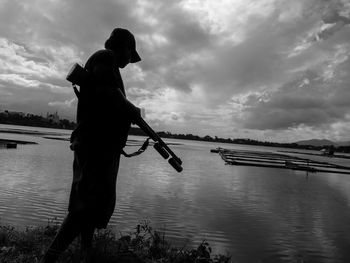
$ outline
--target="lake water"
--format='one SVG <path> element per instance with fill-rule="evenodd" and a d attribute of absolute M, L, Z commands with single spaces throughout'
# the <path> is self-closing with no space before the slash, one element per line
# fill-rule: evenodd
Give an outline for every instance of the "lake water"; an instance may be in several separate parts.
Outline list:
<path fill-rule="evenodd" d="M 122 157 L 117 184 L 117 206 L 110 224 L 117 232 L 130 233 L 141 220 L 150 220 L 153 227 L 164 231 L 173 243 L 180 245 L 195 246 L 205 239 L 210 243 L 214 253 L 230 253 L 234 262 L 303 262 L 350 262 L 350 175 L 318 173 L 306 176 L 305 172 L 277 169 L 225 165 L 218 154 L 210 153 L 210 150 L 219 146 L 232 149 L 246 149 L 267 151 L 276 151 L 281 149 L 274 148 L 243 146 L 230 144 L 210 143 L 179 140 L 172 140 L 182 145 L 170 146 L 183 161 L 184 172 L 178 173 L 151 148 L 140 156 L 129 159 Z M 46 139 L 41 136 L 3 133 L 1 130 L 11 128 L 22 129 L 17 126 L 0 125 L 0 134 L 0 138 L 34 141 L 39 145 L 19 145 L 17 149 L 0 149 L 0 223 L 19 226 L 36 225 L 45 225 L 49 219 L 57 217 L 60 222 L 65 217 L 72 176 L 72 162 L 73 156 L 67 141 Z M 64 133 L 68 138 L 70 131 L 23 127 L 23 129 Z M 349 160 L 333 160 L 350 166 Z M 131 136 L 130 138 L 142 141 L 142 137 Z M 136 147 L 127 147 L 128 152 L 134 151 Z"/>

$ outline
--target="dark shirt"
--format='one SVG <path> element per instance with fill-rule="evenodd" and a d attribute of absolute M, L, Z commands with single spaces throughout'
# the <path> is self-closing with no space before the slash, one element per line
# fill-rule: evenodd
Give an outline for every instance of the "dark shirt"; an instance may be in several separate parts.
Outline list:
<path fill-rule="evenodd" d="M 96 52 L 90 57 L 86 63 L 85 68 L 90 74 L 91 77 L 87 84 L 81 86 L 77 110 L 77 120 L 78 126 L 72 135 L 71 141 L 78 140 L 81 144 L 105 145 L 109 147 L 117 148 L 121 149 L 125 146 L 131 122 L 129 114 L 123 103 L 119 101 L 116 93 L 116 89 L 120 89 L 125 96 L 125 92 L 123 82 L 115 58 L 113 51 L 109 50 L 101 50 Z"/>

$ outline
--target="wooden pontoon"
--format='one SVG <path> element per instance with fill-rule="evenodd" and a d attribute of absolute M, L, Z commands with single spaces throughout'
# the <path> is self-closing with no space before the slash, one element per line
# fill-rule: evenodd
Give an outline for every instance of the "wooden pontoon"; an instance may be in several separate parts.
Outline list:
<path fill-rule="evenodd" d="M 282 151 L 277 151 L 279 152 L 295 154 L 309 155 L 316 156 L 326 156 L 330 158 L 337 158 L 346 159 L 350 159 L 350 155 L 341 154 L 337 153 L 332 155 L 325 154 L 320 152 L 318 153 L 304 152 L 294 151 L 280 150 Z"/>

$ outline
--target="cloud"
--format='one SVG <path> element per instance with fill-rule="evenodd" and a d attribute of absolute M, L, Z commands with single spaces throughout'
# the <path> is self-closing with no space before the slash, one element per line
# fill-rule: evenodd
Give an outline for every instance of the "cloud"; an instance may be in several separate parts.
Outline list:
<path fill-rule="evenodd" d="M 48 105 L 51 106 L 55 106 L 65 108 L 73 108 L 71 107 L 76 106 L 77 100 L 78 99 L 74 98 L 70 100 L 60 101 L 49 102 Z"/>
<path fill-rule="evenodd" d="M 275 91 L 271 92 L 266 96 L 256 95 L 251 95 L 244 104 L 245 108 L 242 120 L 245 128 L 264 130 L 267 129 L 280 130 L 305 126 L 313 128 L 327 129 L 333 124 L 345 120 L 349 113 L 349 109 L 347 103 L 350 99 L 350 92 L 348 91 L 349 77 L 344 74 L 350 70 L 350 60 L 347 56 L 344 60 L 339 60 L 334 66 L 330 62 L 323 72 L 327 75 L 310 71 L 303 72 L 299 79 L 290 82 Z M 329 65 L 332 65 L 331 74 L 328 76 Z"/>
<path fill-rule="evenodd" d="M 63 111 L 73 119 L 75 112 L 73 100 L 74 94 L 64 77 L 74 62 L 84 63 L 93 52 L 101 48 L 114 27 L 126 27 L 135 34 L 138 51 L 142 58 L 141 62 L 127 67 L 122 73 L 129 100 L 146 109 L 147 120 L 157 128 L 177 132 L 197 133 L 230 137 L 249 136 L 256 137 L 262 134 L 267 138 L 292 138 L 301 134 L 312 136 L 327 134 L 338 138 L 346 135 L 336 130 L 347 124 L 349 92 L 347 88 L 350 83 L 348 60 L 350 32 L 350 4 L 344 0 L 294 0 L 225 0 L 221 1 L 201 0 L 170 1 L 147 0 L 116 1 L 108 0 L 94 1 L 36 0 L 31 2 L 14 0 L 0 2 L 0 94 L 7 94 L 0 98 L 2 106 L 46 112 L 55 108 Z"/>

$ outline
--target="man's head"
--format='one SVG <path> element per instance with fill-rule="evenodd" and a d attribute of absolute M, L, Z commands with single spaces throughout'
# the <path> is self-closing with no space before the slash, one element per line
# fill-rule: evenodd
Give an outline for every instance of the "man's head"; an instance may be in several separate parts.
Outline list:
<path fill-rule="evenodd" d="M 135 63 L 141 61 L 141 59 L 139 55 L 136 50 L 136 42 L 134 37 L 132 33 L 125 29 L 119 28 L 115 28 L 112 32 L 110 36 L 105 43 L 105 48 L 108 49 L 115 51 L 118 55 L 118 66 L 122 68 L 126 66 L 129 63 Z"/>

